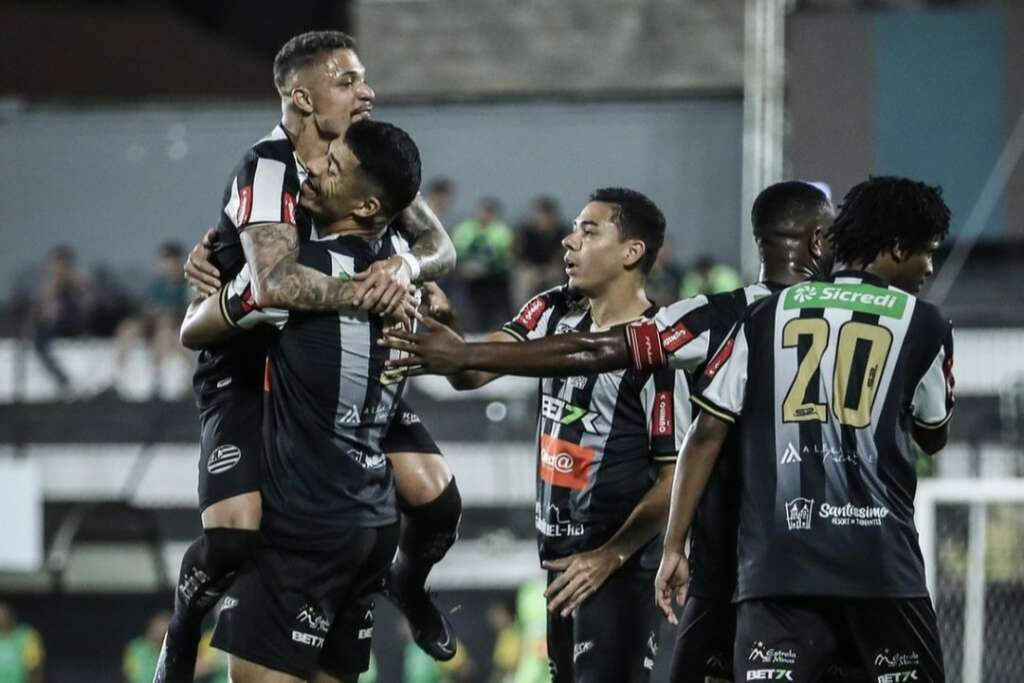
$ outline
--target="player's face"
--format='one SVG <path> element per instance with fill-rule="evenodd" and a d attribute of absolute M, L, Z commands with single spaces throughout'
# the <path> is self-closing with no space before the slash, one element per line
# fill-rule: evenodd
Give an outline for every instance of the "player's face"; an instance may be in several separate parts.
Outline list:
<path fill-rule="evenodd" d="M 360 165 L 358 159 L 339 137 L 330 143 L 327 156 L 313 160 L 307 167 L 309 175 L 301 189 L 300 204 L 315 215 L 330 220 L 335 220 L 351 213 L 354 208 L 366 200 L 369 194 L 368 187 L 363 174 L 359 172 Z"/>
<path fill-rule="evenodd" d="M 932 274 L 934 255 L 942 242 L 938 239 L 934 239 L 924 250 L 912 253 L 904 251 L 897 247 L 891 257 L 893 262 L 892 267 L 893 276 L 892 283 L 903 290 L 916 294 Z"/>
<path fill-rule="evenodd" d="M 594 295 L 606 284 L 623 273 L 633 240 L 622 240 L 618 226 L 613 221 L 615 210 L 614 205 L 602 202 L 591 202 L 585 206 L 574 222 L 573 229 L 561 242 L 565 249 L 564 262 L 569 285 L 585 295 Z"/>
<path fill-rule="evenodd" d="M 328 137 L 342 136 L 351 123 L 370 117 L 375 93 L 366 80 L 366 72 L 357 54 L 351 49 L 339 49 L 331 52 L 309 69 L 306 85 L 309 91 L 317 127 Z"/>

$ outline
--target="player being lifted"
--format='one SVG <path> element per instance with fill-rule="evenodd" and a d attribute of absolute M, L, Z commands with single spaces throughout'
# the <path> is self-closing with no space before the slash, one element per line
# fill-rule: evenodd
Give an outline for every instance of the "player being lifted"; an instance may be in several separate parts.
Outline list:
<path fill-rule="evenodd" d="M 385 326 L 381 317 L 351 307 L 337 312 L 302 312 L 251 308 L 245 267 L 220 300 L 211 298 L 196 306 L 182 328 L 185 340 L 201 343 L 221 338 L 239 323 L 270 318 L 280 329 L 270 342 L 263 382 L 264 416 L 262 543 L 229 587 L 212 644 L 231 653 L 231 679 L 240 683 L 285 683 L 310 679 L 318 669 L 315 681 L 353 683 L 369 664 L 373 606 L 365 596 L 379 586 L 397 547 L 398 527 L 391 467 L 382 450 L 388 428 L 398 413 L 405 378 L 389 376 L 383 364 L 389 352 L 376 344 Z M 404 132 L 386 123 L 363 121 L 352 124 L 343 138 L 332 141 L 327 159 L 311 161 L 300 203 L 318 214 L 322 240 L 308 242 L 300 247 L 299 262 L 329 276 L 343 279 L 403 250 L 406 242 L 388 225 L 389 219 L 415 196 L 421 176 L 417 148 Z"/>
<path fill-rule="evenodd" d="M 652 590 L 651 553 L 657 553 L 676 454 L 691 417 L 685 376 L 667 369 L 623 370 L 541 380 L 535 525 L 541 562 L 548 571 L 548 655 L 555 683 L 647 682 L 657 650 L 658 621 Z M 628 189 L 608 188 L 595 191 L 576 219 L 573 231 L 563 239 L 568 285 L 546 291 L 527 302 L 517 317 L 489 337 L 508 351 L 522 341 L 604 329 L 654 314 L 655 309 L 645 294 L 645 281 L 664 240 L 665 220 L 657 206 L 644 195 Z M 464 372 L 449 377 L 454 388 L 476 388 L 498 376 L 490 373 Z"/>
<path fill-rule="evenodd" d="M 460 343 L 442 330 L 416 337 L 410 346 L 413 356 L 399 364 L 422 364 L 425 371 L 450 372 L 452 366 L 502 368 L 509 374 L 532 374 L 548 371 L 554 374 L 590 373 L 610 368 L 649 368 L 666 362 L 693 375 L 701 373 L 710 356 L 728 335 L 751 303 L 791 284 L 801 282 L 829 268 L 824 232 L 835 217 L 828 197 L 815 186 L 796 180 L 769 186 L 756 198 L 751 214 L 755 240 L 761 256 L 762 267 L 758 283 L 727 293 L 685 299 L 662 309 L 638 329 L 615 327 L 605 332 L 547 338 L 509 348 Z M 671 678 L 673 682 L 703 681 L 705 676 L 729 677 L 735 621 L 731 600 L 736 576 L 736 539 L 738 482 L 732 461 L 724 457 L 716 469 L 693 525 L 691 555 L 694 568 L 677 635 Z"/>
<path fill-rule="evenodd" d="M 816 681 L 844 641 L 850 641 L 871 680 L 944 681 L 942 654 L 914 524 L 913 501 L 917 481 L 914 442 L 930 455 L 945 446 L 952 407 L 952 328 L 937 308 L 913 296 L 931 273 L 933 255 L 948 231 L 950 215 L 938 189 L 904 178 L 875 177 L 854 187 L 846 196 L 830 233 L 838 267 L 830 279 L 792 286 L 754 305 L 702 374 L 704 383 L 693 399 L 703 409 L 687 437 L 673 489 L 672 511 L 657 586 L 659 606 L 669 615 L 673 593 L 686 587 L 688 570 L 681 548 L 706 482 L 731 431 L 739 441 L 740 505 L 737 629 L 733 660 L 736 680 Z"/>
<path fill-rule="evenodd" d="M 296 205 L 307 171 L 303 161 L 325 156 L 328 142 L 343 134 L 350 124 L 369 117 L 374 97 L 350 37 L 338 31 L 306 33 L 289 40 L 274 59 L 274 80 L 282 100 L 282 123 L 245 154 L 226 190 L 222 215 L 212 242 L 212 263 L 205 262 L 205 248 L 195 249 L 186 270 L 207 293 L 218 290 L 248 263 L 251 269 L 254 304 L 300 310 L 334 310 L 353 305 L 372 312 L 399 311 L 409 282 L 438 277 L 452 266 L 455 254 L 443 228 L 419 197 L 401 216 L 403 230 L 413 242 L 412 252 L 380 261 L 349 281 L 332 278 L 296 262 L 299 245 L 317 236 L 308 215 Z M 260 390 L 268 333 L 261 331 L 239 336 L 203 349 L 194 381 L 202 428 L 199 491 L 204 533 L 184 554 L 176 596 L 175 610 L 155 680 L 170 683 L 191 682 L 202 620 L 257 544 L 261 513 L 259 470 Z M 409 618 L 416 641 L 441 660 L 453 656 L 455 640 L 445 617 L 433 606 L 422 586 L 427 574 L 454 540 L 462 505 L 456 485 L 433 440 L 413 412 L 403 405 L 383 448 L 395 458 L 396 481 L 408 520 L 389 587 Z"/>

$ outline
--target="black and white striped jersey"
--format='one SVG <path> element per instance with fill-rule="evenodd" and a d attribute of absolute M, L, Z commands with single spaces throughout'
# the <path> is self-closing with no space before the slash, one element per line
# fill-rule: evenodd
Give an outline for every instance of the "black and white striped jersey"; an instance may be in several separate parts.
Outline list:
<path fill-rule="evenodd" d="M 655 481 L 659 463 L 673 463 L 690 421 L 689 390 L 684 376 L 668 367 L 648 371 L 622 370 L 587 376 L 542 379 L 540 383 L 540 408 L 538 420 L 538 460 L 535 514 L 540 559 L 545 561 L 596 548 L 608 540 L 621 526 Z M 537 339 L 549 335 L 591 331 L 594 327 L 587 299 L 575 298 L 566 287 L 557 287 L 532 298 L 502 330 L 520 340 Z M 660 544 L 656 541 L 639 553 L 641 566 L 655 567 L 660 555 Z"/>
<path fill-rule="evenodd" d="M 222 208 L 216 230 L 216 244 L 211 260 L 218 269 L 225 284 L 234 279 L 246 263 L 239 235 L 249 226 L 266 223 L 290 223 L 297 226 L 300 240 L 305 241 L 315 234 L 311 219 L 298 205 L 300 187 L 306 176 L 305 168 L 298 162 L 293 145 L 282 127 L 278 125 L 265 137 L 250 148 L 233 171 L 223 195 Z M 257 330 L 250 334 L 235 337 L 201 352 L 194 378 L 194 385 L 201 402 L 213 389 L 242 386 L 247 390 L 258 390 L 268 337 L 266 330 Z"/>
<path fill-rule="evenodd" d="M 939 428 L 950 418 L 953 404 L 952 329 L 936 307 L 863 272 L 842 272 L 829 279 L 794 285 L 752 306 L 743 323 L 706 366 L 693 400 L 705 410 L 736 424 L 740 441 L 741 495 L 737 600 L 770 596 L 919 597 L 928 595 L 915 527 L 913 502 L 917 481 L 911 427 Z"/>
<path fill-rule="evenodd" d="M 691 528 L 689 557 L 691 568 L 689 593 L 699 597 L 729 600 L 735 588 L 737 559 L 736 544 L 739 513 L 738 441 L 732 434 L 725 445 L 703 495 Z M 691 381 L 703 371 L 709 359 L 739 323 L 751 304 L 784 287 L 773 283 L 756 283 L 730 292 L 698 296 L 678 301 L 659 310 L 652 320 L 666 359 L 673 367 L 684 370 Z M 630 335 L 632 342 L 639 337 Z"/>
<path fill-rule="evenodd" d="M 263 532 L 276 544 L 322 547 L 336 530 L 357 526 L 382 526 L 397 520 L 391 471 L 380 442 L 394 417 L 406 380 L 385 371 L 385 362 L 396 353 L 377 344 L 384 328 L 381 317 L 359 310 L 332 312 L 277 312 L 279 330 L 270 345 L 264 377 L 264 407 Z M 302 244 L 299 262 L 334 277 L 348 278 L 378 260 L 385 259 L 406 248 L 405 240 L 391 229 L 383 239 L 372 242 L 350 236 Z"/>

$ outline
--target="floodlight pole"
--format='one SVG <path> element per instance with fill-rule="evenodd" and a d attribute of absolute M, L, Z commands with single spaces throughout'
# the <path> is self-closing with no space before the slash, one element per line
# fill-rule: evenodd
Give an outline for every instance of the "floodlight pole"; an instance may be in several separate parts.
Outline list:
<path fill-rule="evenodd" d="M 745 0 L 745 23 L 742 156 L 743 162 L 740 233 L 741 256 L 740 263 L 743 277 L 752 282 L 758 275 L 760 263 L 749 225 L 749 213 L 754 200 L 759 192 L 768 185 L 782 180 L 784 171 L 783 148 L 785 129 L 785 22 L 790 0 Z"/>

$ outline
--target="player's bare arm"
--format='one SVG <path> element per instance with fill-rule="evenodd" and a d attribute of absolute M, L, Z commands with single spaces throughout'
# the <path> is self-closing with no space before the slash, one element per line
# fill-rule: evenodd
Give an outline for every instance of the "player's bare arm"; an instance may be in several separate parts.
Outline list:
<path fill-rule="evenodd" d="M 667 463 L 660 466 L 655 483 L 644 495 L 620 528 L 605 544 L 594 550 L 580 553 L 542 564 L 547 569 L 565 572 L 548 586 L 545 596 L 549 598 L 548 607 L 551 612 L 560 612 L 562 617 L 566 617 L 599 589 L 612 574 L 662 530 L 668 512 L 673 479 L 676 468 L 675 463 Z"/>
<path fill-rule="evenodd" d="M 672 596 L 676 593 L 678 605 L 683 605 L 689 573 L 688 563 L 683 552 L 683 546 L 700 500 L 729 431 L 730 424 L 707 411 L 702 411 L 689 430 L 679 457 L 672 485 L 670 508 L 662 558 L 655 582 L 655 598 L 658 605 L 671 624 L 678 623 L 672 608 Z"/>
<path fill-rule="evenodd" d="M 222 306 L 223 290 L 217 295 L 211 296 L 193 301 L 188 307 L 180 329 L 180 340 L 183 346 L 190 349 L 198 350 L 220 342 L 238 332 L 238 328 L 229 323 L 226 317 Z"/>
<path fill-rule="evenodd" d="M 626 341 L 625 326 L 616 326 L 605 331 L 582 334 L 563 334 L 517 343 L 513 345 L 497 342 L 465 342 L 447 326 L 427 320 L 425 332 L 415 335 L 397 330 L 387 341 L 386 346 L 409 352 L 410 356 L 388 362 L 393 367 L 411 367 L 411 375 L 433 374 L 450 375 L 468 370 L 477 370 L 491 373 L 535 377 L 563 377 L 587 374 L 595 374 L 630 367 L 630 356 Z"/>
<path fill-rule="evenodd" d="M 221 285 L 219 270 L 211 262 L 210 257 L 215 245 L 216 235 L 216 228 L 210 228 L 192 249 L 183 266 L 184 276 L 198 298 L 207 297 L 217 293 Z"/>

